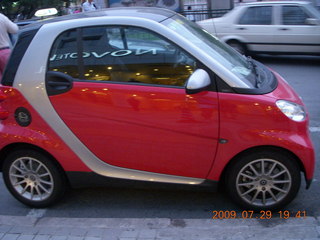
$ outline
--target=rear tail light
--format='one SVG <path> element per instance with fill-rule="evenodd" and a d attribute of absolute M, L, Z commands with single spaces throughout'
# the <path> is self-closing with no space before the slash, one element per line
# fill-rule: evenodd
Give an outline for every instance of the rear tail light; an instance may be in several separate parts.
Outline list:
<path fill-rule="evenodd" d="M 9 114 L 9 113 L 1 104 L 7 97 L 0 89 L 0 120 L 4 120 L 8 118 Z"/>

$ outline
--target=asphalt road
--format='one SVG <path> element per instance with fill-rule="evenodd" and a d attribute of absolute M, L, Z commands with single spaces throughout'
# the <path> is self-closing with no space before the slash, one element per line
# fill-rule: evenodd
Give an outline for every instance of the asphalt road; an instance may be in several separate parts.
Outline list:
<path fill-rule="evenodd" d="M 207 219 L 212 217 L 212 211 L 217 210 L 232 210 L 241 211 L 230 200 L 221 193 L 211 192 L 207 190 L 173 189 L 168 190 L 159 188 L 152 189 L 143 187 L 138 187 L 132 188 L 132 186 L 126 185 L 120 187 L 114 186 L 106 188 L 77 189 L 69 190 L 63 200 L 57 204 L 47 209 L 31 209 L 23 205 L 14 199 L 7 191 L 1 177 L 0 182 L 0 215 L 47 217 L 114 218 L 175 218 L 184 219 L 188 218 Z M 320 57 L 298 57 L 296 56 L 280 57 L 261 56 L 257 59 L 278 72 L 290 83 L 303 99 L 307 106 L 311 117 L 310 128 L 316 151 L 317 161 L 320 162 L 320 109 L 319 105 L 320 101 Z M 305 190 L 305 182 L 303 182 L 299 193 L 297 197 L 285 210 L 290 210 L 293 214 L 299 211 L 306 211 L 307 216 L 320 216 L 319 200 L 320 192 L 320 167 L 317 163 L 314 182 L 309 190 Z"/>

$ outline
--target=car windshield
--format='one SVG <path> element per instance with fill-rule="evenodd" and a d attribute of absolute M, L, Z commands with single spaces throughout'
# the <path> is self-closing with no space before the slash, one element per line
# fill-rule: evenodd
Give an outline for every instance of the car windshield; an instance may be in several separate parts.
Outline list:
<path fill-rule="evenodd" d="M 225 68 L 233 73 L 237 78 L 241 80 L 239 84 L 229 82 L 225 79 L 229 84 L 235 87 L 244 88 L 256 88 L 257 86 L 256 82 L 257 72 L 253 67 L 252 62 L 250 61 L 244 56 L 240 54 L 236 51 L 220 41 L 215 37 L 210 34 L 201 28 L 196 24 L 187 20 L 179 15 L 175 15 L 175 16 L 161 23 L 183 36 L 210 55 L 214 59 Z"/>

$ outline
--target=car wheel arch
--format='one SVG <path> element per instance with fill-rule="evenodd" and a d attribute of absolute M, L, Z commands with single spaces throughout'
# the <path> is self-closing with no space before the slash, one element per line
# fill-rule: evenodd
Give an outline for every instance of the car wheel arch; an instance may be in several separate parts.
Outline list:
<path fill-rule="evenodd" d="M 245 41 L 240 40 L 235 38 L 230 38 L 230 39 L 225 41 L 228 45 L 232 47 L 231 45 L 234 44 L 236 44 L 243 49 L 241 53 L 240 51 L 240 53 L 245 55 L 246 54 L 250 52 L 250 50 L 248 46 L 245 42 Z"/>
<path fill-rule="evenodd" d="M 260 152 L 276 152 L 288 156 L 293 159 L 299 168 L 300 172 L 304 172 L 304 176 L 306 171 L 299 157 L 292 152 L 287 149 L 276 146 L 255 146 L 257 147 L 250 148 L 243 151 L 234 156 L 225 166 L 222 171 L 220 175 L 219 182 L 220 185 L 224 185 L 227 175 L 228 169 L 232 167 L 237 160 L 247 155 Z"/>
<path fill-rule="evenodd" d="M 240 36 L 235 35 L 221 34 L 221 36 L 218 36 L 220 40 L 226 43 L 230 42 L 231 41 L 236 41 L 240 43 L 245 44 L 246 42 L 246 40 Z"/>
<path fill-rule="evenodd" d="M 4 161 L 9 154 L 14 151 L 27 150 L 33 150 L 38 152 L 44 155 L 50 159 L 52 163 L 56 165 L 56 166 L 60 171 L 62 173 L 66 176 L 65 171 L 61 165 L 55 158 L 55 157 L 48 152 L 38 146 L 27 143 L 14 143 L 10 144 L 1 149 L 0 154 L 0 172 L 2 172 L 3 166 Z"/>

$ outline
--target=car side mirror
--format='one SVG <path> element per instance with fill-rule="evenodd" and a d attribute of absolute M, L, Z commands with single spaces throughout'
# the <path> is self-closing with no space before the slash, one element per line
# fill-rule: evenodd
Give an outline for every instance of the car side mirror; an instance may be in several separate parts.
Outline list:
<path fill-rule="evenodd" d="M 202 69 L 197 69 L 189 78 L 187 81 L 186 88 L 187 95 L 188 94 L 192 94 L 197 93 L 202 91 L 206 88 L 211 85 L 211 82 L 209 74 L 206 71 Z"/>
<path fill-rule="evenodd" d="M 306 24 L 309 25 L 320 25 L 320 20 L 319 19 L 311 18 L 307 18 L 305 21 Z"/>

